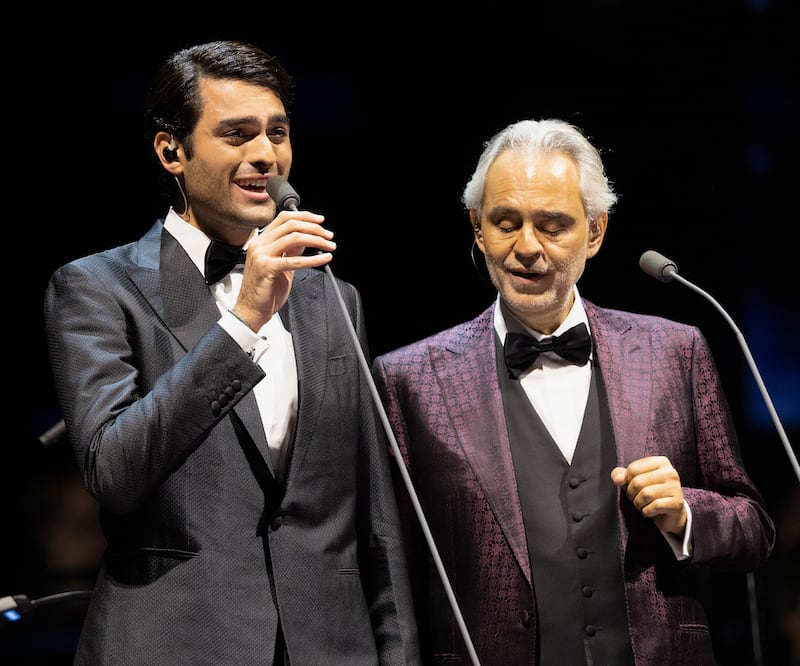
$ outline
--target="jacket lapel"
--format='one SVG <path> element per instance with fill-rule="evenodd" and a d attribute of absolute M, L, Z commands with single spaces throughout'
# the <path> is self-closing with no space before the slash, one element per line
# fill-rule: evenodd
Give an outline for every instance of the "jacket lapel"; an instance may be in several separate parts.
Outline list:
<path fill-rule="evenodd" d="M 321 283 L 314 280 L 312 271 L 296 271 L 288 302 L 280 312 L 284 325 L 291 333 L 296 358 L 298 381 L 298 407 L 303 413 L 297 420 L 297 430 L 293 438 L 293 447 L 286 473 L 286 479 L 300 466 L 308 449 L 297 447 L 298 443 L 311 441 L 322 405 L 328 370 L 328 344 L 330 319 L 325 312 L 325 302 L 320 293 Z M 293 305 L 302 301 L 302 308 Z"/>
<path fill-rule="evenodd" d="M 220 313 L 201 274 L 175 238 L 163 228 L 163 224 L 160 220 L 137 242 L 138 266 L 130 270 L 130 277 L 161 319 L 164 325 L 187 351 L 219 320 Z M 265 433 L 253 392 L 249 392 L 237 405 L 234 410 L 245 426 L 249 434 L 274 475 Z"/>
<path fill-rule="evenodd" d="M 202 277 L 183 249 L 174 237 L 163 228 L 163 223 L 160 219 L 137 243 L 137 266 L 130 270 L 130 277 L 169 330 L 187 351 L 194 346 L 200 338 L 219 318 L 219 312 Z"/>
<path fill-rule="evenodd" d="M 499 382 L 497 375 L 495 333 L 493 323 L 493 305 L 468 326 L 461 329 L 463 333 L 449 346 L 431 350 L 431 361 L 433 369 L 442 386 L 470 387 L 467 391 L 444 391 L 444 399 L 465 455 L 478 479 L 512 551 L 530 584 L 531 574 L 521 510 L 519 503 Z"/>
<path fill-rule="evenodd" d="M 602 372 L 608 398 L 619 464 L 624 465 L 645 454 L 653 378 L 652 356 L 650 352 L 651 342 L 648 336 L 639 335 L 627 318 L 597 307 L 584 300 L 584 304 L 594 339 L 598 362 Z M 643 381 L 631 381 L 631 378 L 641 378 Z"/>

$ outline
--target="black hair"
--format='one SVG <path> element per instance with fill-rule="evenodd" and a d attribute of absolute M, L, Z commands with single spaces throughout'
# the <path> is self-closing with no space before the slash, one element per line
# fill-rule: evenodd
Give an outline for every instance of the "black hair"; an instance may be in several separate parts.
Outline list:
<path fill-rule="evenodd" d="M 278 59 L 255 46 L 244 42 L 232 40 L 221 40 L 195 45 L 173 52 L 157 71 L 145 99 L 144 114 L 144 137 L 148 151 L 169 190 L 175 185 L 161 166 L 152 148 L 154 137 L 160 131 L 166 131 L 183 144 L 186 154 L 191 158 L 191 145 L 190 136 L 201 116 L 203 103 L 200 91 L 200 81 L 204 78 L 242 81 L 272 90 L 280 99 L 289 116 L 294 99 L 294 81 Z"/>

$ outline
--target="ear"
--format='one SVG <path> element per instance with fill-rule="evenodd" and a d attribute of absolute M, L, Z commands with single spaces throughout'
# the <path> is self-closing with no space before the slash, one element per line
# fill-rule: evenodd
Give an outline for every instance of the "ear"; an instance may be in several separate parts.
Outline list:
<path fill-rule="evenodd" d="M 165 131 L 160 131 L 155 134 L 153 146 L 157 157 L 164 169 L 173 176 L 181 175 L 183 171 L 182 156 L 182 149 L 171 134 Z"/>
<path fill-rule="evenodd" d="M 599 251 L 605 236 L 608 223 L 608 213 L 603 213 L 594 220 L 589 222 L 588 247 L 588 257 L 594 257 Z"/>
<path fill-rule="evenodd" d="M 470 209 L 469 212 L 470 221 L 474 235 L 476 244 L 482 252 L 484 251 L 482 231 L 481 230 L 481 222 L 476 209 Z"/>

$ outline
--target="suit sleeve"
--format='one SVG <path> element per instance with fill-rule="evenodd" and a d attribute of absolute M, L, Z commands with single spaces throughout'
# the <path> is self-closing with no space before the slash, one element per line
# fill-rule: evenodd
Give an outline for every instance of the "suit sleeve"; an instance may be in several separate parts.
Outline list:
<path fill-rule="evenodd" d="M 70 439 L 83 473 L 87 488 L 109 512 L 126 514 L 141 506 L 156 487 L 175 471 L 264 374 L 219 325 L 212 325 L 188 353 L 115 263 L 96 259 L 71 263 L 55 271 L 46 289 L 44 308 L 47 340 L 56 389 Z"/>
<path fill-rule="evenodd" d="M 775 536 L 774 524 L 768 515 L 762 497 L 745 470 L 732 417 L 711 352 L 702 334 L 696 330 L 690 363 L 693 400 L 696 446 L 700 479 L 684 488 L 684 494 L 693 514 L 693 562 L 713 564 L 744 570 L 754 569 L 765 561 L 774 546 Z"/>

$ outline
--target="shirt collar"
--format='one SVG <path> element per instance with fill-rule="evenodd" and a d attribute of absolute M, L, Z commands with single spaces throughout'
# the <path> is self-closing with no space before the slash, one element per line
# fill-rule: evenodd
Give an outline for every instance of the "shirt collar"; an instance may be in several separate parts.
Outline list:
<path fill-rule="evenodd" d="M 517 319 L 502 302 L 499 293 L 495 302 L 494 317 L 494 326 L 500 340 L 505 340 L 506 333 L 510 330 L 526 333 L 538 340 L 544 337 L 549 337 L 529 327 Z M 568 329 L 582 322 L 586 324 L 587 328 L 591 331 L 582 301 L 576 284 L 573 288 L 575 298 L 572 306 L 566 318 L 551 335 L 559 335 Z"/>
<path fill-rule="evenodd" d="M 187 253 L 200 272 L 204 275 L 205 269 L 205 256 L 211 240 L 203 231 L 187 222 L 177 214 L 171 206 L 164 221 L 164 228 L 172 234 Z M 245 249 L 250 241 L 244 244 Z"/>

